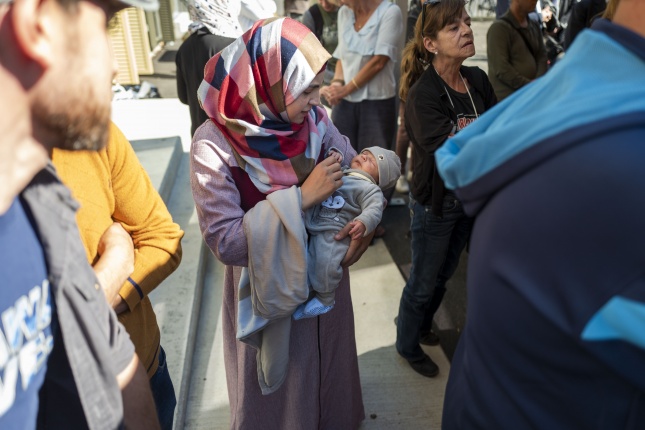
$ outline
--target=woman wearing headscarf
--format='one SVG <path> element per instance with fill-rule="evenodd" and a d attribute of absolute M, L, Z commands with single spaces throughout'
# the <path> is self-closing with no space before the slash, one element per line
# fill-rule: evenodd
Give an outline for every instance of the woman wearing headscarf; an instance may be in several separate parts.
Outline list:
<path fill-rule="evenodd" d="M 307 28 L 294 20 L 282 18 L 257 22 L 251 29 L 208 62 L 199 96 L 204 109 L 211 119 L 196 130 L 191 149 L 191 183 L 200 225 L 205 241 L 216 257 L 226 265 L 222 316 L 225 364 L 231 415 L 231 429 L 357 429 L 364 416 L 354 333 L 354 324 L 347 269 L 338 288 L 334 310 L 319 317 L 291 322 L 287 373 L 279 388 L 268 395 L 262 395 L 255 349 L 235 339 L 238 329 L 238 285 L 241 272 L 257 254 L 285 252 L 271 244 L 255 247 L 249 246 L 249 239 L 267 230 L 264 222 L 247 222 L 254 212 L 279 199 L 287 204 L 297 204 L 297 225 L 302 219 L 301 212 L 327 198 L 342 184 L 340 166 L 332 157 L 324 159 L 324 154 L 331 145 L 343 153 L 343 160 L 351 160 L 355 153 L 347 139 L 339 133 L 320 106 L 319 92 L 326 62 L 330 56 Z M 358 259 L 371 240 L 370 236 L 352 243 L 343 263 L 347 267 Z M 291 264 L 291 254 L 282 259 Z"/>
<path fill-rule="evenodd" d="M 437 345 L 440 339 L 432 330 L 432 321 L 446 291 L 446 283 L 454 274 L 469 237 L 473 220 L 466 216 L 460 202 L 452 191 L 446 189 L 436 169 L 435 152 L 447 139 L 471 123 L 497 102 L 494 91 L 485 73 L 480 68 L 463 66 L 463 62 L 475 54 L 474 38 L 464 0 L 430 0 L 425 2 L 415 28 L 415 37 L 404 48 L 400 95 L 406 101 L 405 123 L 414 151 L 414 176 L 410 187 L 411 239 L 412 265 L 410 275 L 402 293 L 398 317 L 396 347 L 399 354 L 408 361 L 412 368 L 423 376 L 432 377 L 439 373 L 438 367 L 419 345 Z"/>

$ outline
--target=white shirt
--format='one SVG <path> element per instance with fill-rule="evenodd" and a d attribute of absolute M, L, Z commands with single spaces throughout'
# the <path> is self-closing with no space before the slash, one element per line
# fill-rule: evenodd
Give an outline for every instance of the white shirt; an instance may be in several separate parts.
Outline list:
<path fill-rule="evenodd" d="M 239 17 L 239 21 L 243 31 L 245 32 L 252 27 L 252 26 L 257 20 L 269 18 L 274 16 L 277 10 L 277 6 L 274 0 L 241 0 L 241 9 Z"/>
<path fill-rule="evenodd" d="M 338 45 L 332 56 L 341 60 L 345 82 L 349 84 L 366 63 L 375 55 L 385 55 L 390 58 L 385 67 L 366 84 L 346 97 L 345 100 L 352 102 L 359 102 L 365 100 L 380 100 L 394 97 L 396 93 L 396 85 L 394 68 L 399 59 L 399 41 L 403 27 L 402 15 L 399 7 L 386 0 L 383 0 L 364 25 L 358 32 L 354 30 L 355 17 L 353 11 L 345 5 L 338 10 Z"/>

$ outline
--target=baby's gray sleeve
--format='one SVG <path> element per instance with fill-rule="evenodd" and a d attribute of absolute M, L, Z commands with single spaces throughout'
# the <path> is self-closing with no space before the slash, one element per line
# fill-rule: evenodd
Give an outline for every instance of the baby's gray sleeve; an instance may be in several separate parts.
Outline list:
<path fill-rule="evenodd" d="M 378 186 L 374 185 L 368 188 L 370 189 L 362 196 L 359 203 L 361 207 L 361 214 L 354 219 L 360 221 L 366 226 L 366 234 L 371 233 L 381 221 L 383 209 L 384 209 L 383 202 L 384 198 L 382 192 Z"/>

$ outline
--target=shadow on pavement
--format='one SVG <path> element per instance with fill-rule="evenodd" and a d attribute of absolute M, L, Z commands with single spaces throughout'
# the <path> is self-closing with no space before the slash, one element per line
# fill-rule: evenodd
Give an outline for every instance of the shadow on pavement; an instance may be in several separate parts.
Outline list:
<path fill-rule="evenodd" d="M 466 315 L 466 278 L 467 252 L 463 252 L 460 263 L 454 275 L 447 284 L 447 291 L 442 304 L 435 317 L 435 330 L 441 338 L 441 345 L 448 359 L 452 360 L 459 336 L 464 327 Z M 394 197 L 405 198 L 406 204 L 399 206 L 388 206 L 384 213 L 382 223 L 386 230 L 386 234 L 383 238 L 388 251 L 403 277 L 407 281 L 410 272 L 411 262 L 411 255 L 409 230 L 410 220 L 409 209 L 407 205 L 408 197 L 395 193 Z"/>

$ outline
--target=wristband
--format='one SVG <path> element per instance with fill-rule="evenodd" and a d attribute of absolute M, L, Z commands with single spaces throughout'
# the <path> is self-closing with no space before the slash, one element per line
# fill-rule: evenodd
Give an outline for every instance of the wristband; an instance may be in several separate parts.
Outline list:
<path fill-rule="evenodd" d="M 338 82 L 339 83 L 342 85 L 345 85 L 345 81 L 344 80 L 339 78 L 334 78 L 336 79 L 332 79 L 330 83 L 331 84 Z"/>
<path fill-rule="evenodd" d="M 351 82 L 353 83 L 356 88 L 356 89 L 360 89 L 360 88 L 356 82 L 354 78 L 352 78 Z"/>

